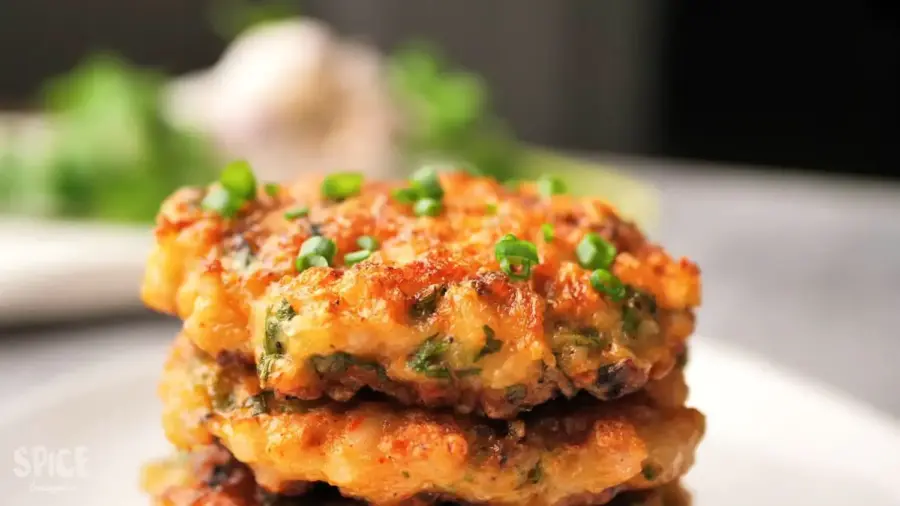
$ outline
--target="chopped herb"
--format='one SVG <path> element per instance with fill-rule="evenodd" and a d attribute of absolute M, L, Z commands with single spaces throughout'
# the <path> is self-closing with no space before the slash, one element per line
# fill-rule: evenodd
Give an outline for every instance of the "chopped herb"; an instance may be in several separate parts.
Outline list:
<path fill-rule="evenodd" d="M 497 352 L 502 348 L 503 342 L 495 338 L 495 333 L 491 327 L 484 324 L 483 329 L 485 336 L 485 343 L 483 347 L 479 352 L 475 360 L 477 361 L 481 360 L 485 356 Z"/>
<path fill-rule="evenodd" d="M 296 312 L 291 305 L 286 299 L 282 299 L 277 306 L 270 310 L 265 321 L 265 334 L 263 344 L 263 351 L 257 365 L 257 373 L 261 381 L 265 382 L 270 374 L 275 362 L 284 352 L 284 346 L 281 341 L 282 337 L 282 323 L 296 316 Z"/>
<path fill-rule="evenodd" d="M 626 289 L 622 282 L 615 276 L 608 271 L 603 269 L 596 269 L 590 276 L 590 282 L 594 289 L 609 296 L 614 301 L 618 302 L 625 298 L 626 294 Z"/>
<path fill-rule="evenodd" d="M 543 471 L 542 464 L 539 460 L 532 469 L 529 470 L 526 477 L 527 483 L 532 484 L 536 484 L 540 482 L 543 478 Z"/>
<path fill-rule="evenodd" d="M 280 190 L 280 185 L 273 183 L 267 183 L 264 187 L 265 193 L 271 197 L 275 197 L 279 194 Z"/>
<path fill-rule="evenodd" d="M 226 218 L 233 218 L 245 203 L 256 197 L 256 179 L 249 164 L 245 161 L 235 161 L 226 166 L 220 176 L 218 183 L 211 187 L 201 203 L 201 208 L 215 212 Z"/>
<path fill-rule="evenodd" d="M 449 378 L 451 373 L 442 360 L 443 353 L 447 351 L 449 344 L 446 340 L 439 339 L 437 333 L 425 340 L 408 360 L 407 365 L 414 371 L 433 378 Z"/>
<path fill-rule="evenodd" d="M 552 242 L 555 237 L 555 230 L 553 225 L 548 223 L 544 223 L 541 227 L 543 238 L 546 243 Z"/>
<path fill-rule="evenodd" d="M 229 192 L 220 185 L 214 185 L 208 191 L 201 203 L 203 209 L 215 212 L 225 218 L 231 218 L 235 216 L 245 201 L 233 198 Z"/>
<path fill-rule="evenodd" d="M 401 473 L 404 478 L 410 478 L 410 474 L 409 472 L 404 470 Z"/>
<path fill-rule="evenodd" d="M 565 182 L 561 179 L 557 177 L 546 175 L 539 178 L 536 184 L 541 195 L 548 198 L 554 195 L 563 194 L 567 192 L 567 188 Z"/>
<path fill-rule="evenodd" d="M 235 197 L 245 201 L 255 199 L 257 188 L 257 183 L 250 164 L 246 161 L 241 160 L 232 162 L 226 166 L 220 176 L 219 182 L 224 189 L 230 194 Z"/>
<path fill-rule="evenodd" d="M 440 201 L 430 198 L 424 198 L 419 200 L 414 204 L 413 211 L 416 216 L 424 216 L 435 217 L 440 215 L 442 209 L 442 205 Z"/>
<path fill-rule="evenodd" d="M 344 256 L 344 261 L 347 266 L 351 266 L 363 261 L 367 259 L 371 256 L 371 251 L 365 250 L 360 250 L 353 252 L 349 253 Z"/>
<path fill-rule="evenodd" d="M 275 314 L 278 319 L 283 321 L 288 320 L 292 318 L 297 314 L 290 302 L 283 298 L 276 309 Z"/>
<path fill-rule="evenodd" d="M 287 220 L 292 220 L 307 217 L 309 213 L 309 208 L 305 206 L 286 211 L 284 214 L 284 218 Z"/>
<path fill-rule="evenodd" d="M 497 204 L 495 203 L 488 203 L 485 207 L 485 211 L 487 215 L 493 216 L 497 214 L 498 208 Z"/>
<path fill-rule="evenodd" d="M 302 245 L 298 257 L 295 262 L 296 269 L 300 272 L 314 266 L 331 266 L 337 250 L 335 243 L 329 239 L 322 236 L 314 236 L 307 239 Z"/>
<path fill-rule="evenodd" d="M 244 404 L 244 407 L 251 408 L 251 416 L 257 416 L 261 414 L 266 413 L 268 409 L 268 405 L 265 391 L 247 398 Z"/>
<path fill-rule="evenodd" d="M 660 469 L 655 464 L 649 463 L 645 463 L 642 467 L 641 473 L 644 478 L 648 481 L 652 481 L 659 477 Z"/>
<path fill-rule="evenodd" d="M 508 386 L 505 390 L 505 398 L 508 403 L 518 406 L 520 404 L 524 401 L 527 395 L 528 391 L 526 386 L 521 384 Z"/>
<path fill-rule="evenodd" d="M 374 252 L 379 248 L 379 244 L 378 240 L 374 237 L 366 235 L 358 238 L 356 242 L 359 247 L 365 250 Z"/>
<path fill-rule="evenodd" d="M 524 280 L 530 277 L 532 267 L 540 262 L 537 252 L 536 246 L 531 242 L 517 239 L 514 235 L 508 234 L 495 244 L 495 257 L 500 264 L 501 270 L 505 273 L 512 279 Z"/>
<path fill-rule="evenodd" d="M 466 369 L 461 369 L 454 371 L 455 375 L 460 378 L 463 377 L 479 375 L 483 369 L 479 368 L 468 368 Z"/>
<path fill-rule="evenodd" d="M 264 383 L 270 375 L 275 362 L 280 355 L 280 354 L 266 354 L 262 355 L 256 368 L 258 378 L 259 376 L 260 381 Z"/>
<path fill-rule="evenodd" d="M 576 255 L 580 265 L 587 269 L 608 269 L 612 264 L 615 259 L 617 252 L 616 247 L 612 244 L 604 239 L 598 234 L 589 231 L 582 239 L 576 247 Z"/>
<path fill-rule="evenodd" d="M 343 173 L 337 173 L 326 176 L 322 184 L 321 190 L 324 197 L 330 200 L 339 201 L 352 197 L 360 193 L 363 181 L 363 175 L 355 172 L 345 172 Z"/>
<path fill-rule="evenodd" d="M 446 292 L 447 288 L 443 285 L 433 285 L 425 289 L 415 296 L 415 300 L 410 310 L 410 316 L 414 319 L 421 319 L 430 316 L 436 311 L 439 300 Z"/>
<path fill-rule="evenodd" d="M 411 186 L 420 197 L 438 200 L 443 199 L 444 192 L 441 186 L 438 171 L 433 167 L 423 167 L 411 175 L 410 180 Z"/>
<path fill-rule="evenodd" d="M 419 198 L 418 194 L 415 189 L 409 188 L 399 188 L 392 191 L 392 197 L 398 202 L 404 204 L 412 204 L 416 202 Z"/>

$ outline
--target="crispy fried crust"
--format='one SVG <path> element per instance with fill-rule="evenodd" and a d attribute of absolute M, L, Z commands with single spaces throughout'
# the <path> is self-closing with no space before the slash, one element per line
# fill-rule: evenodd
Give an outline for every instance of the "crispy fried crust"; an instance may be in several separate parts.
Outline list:
<path fill-rule="evenodd" d="M 208 359 L 183 338 L 179 338 L 165 369 L 160 391 L 164 404 L 164 426 L 169 439 L 182 450 L 202 447 L 218 441 L 254 470 L 258 484 L 276 493 L 294 489 L 298 483 L 322 481 L 339 487 L 344 494 L 379 504 L 394 504 L 425 494 L 496 505 L 575 505 L 602 502 L 618 492 L 652 488 L 678 479 L 692 464 L 694 451 L 704 431 L 704 417 L 695 410 L 682 407 L 686 393 L 680 372 L 676 372 L 642 392 L 607 404 L 587 396 L 545 405 L 511 423 L 461 415 L 400 407 L 387 402 L 358 400 L 344 404 L 321 400 L 279 399 L 267 392 L 260 392 L 254 371 L 235 361 Z"/>
<path fill-rule="evenodd" d="M 694 327 L 693 308 L 700 303 L 699 270 L 687 259 L 674 260 L 601 201 L 564 196 L 541 198 L 529 184 L 513 192 L 489 179 L 454 173 L 441 175 L 444 212 L 438 217 L 414 217 L 410 207 L 390 198 L 391 184 L 367 183 L 360 195 L 338 203 L 321 199 L 318 179 L 306 179 L 249 203 L 236 220 L 226 220 L 199 207 L 204 191 L 186 188 L 165 201 L 158 219 L 155 248 L 148 263 L 142 294 L 149 307 L 185 318 L 185 332 L 207 354 L 236 353 L 255 359 L 266 387 L 297 398 L 314 399 L 325 395 L 344 401 L 365 385 L 412 404 L 456 407 L 460 412 L 479 411 L 496 418 L 510 418 L 557 395 L 585 390 L 602 399 L 613 399 L 640 389 L 647 381 L 667 375 Z M 619 249 L 612 271 L 631 288 L 626 300 L 616 302 L 590 287 L 590 272 L 576 263 L 575 247 L 587 232 L 597 232 Z M 513 281 L 500 271 L 494 252 L 494 244 L 508 232 L 536 243 L 541 261 L 528 281 Z M 293 263 L 302 242 L 317 233 L 335 240 L 338 250 L 335 267 L 315 267 L 298 274 Z M 377 238 L 381 248 L 367 260 L 347 269 L 342 255 L 357 250 L 356 239 L 366 234 Z M 426 364 L 414 361 L 430 338 L 441 351 Z M 308 217 L 287 220 L 284 212 L 302 205 L 311 208 Z M 542 237 L 541 224 L 553 224 L 555 237 L 549 242 Z"/>
<path fill-rule="evenodd" d="M 298 490 L 296 495 L 274 495 L 257 486 L 249 469 L 235 459 L 221 447 L 211 446 L 147 465 L 143 473 L 143 488 L 148 492 L 155 506 L 365 506 L 366 502 L 340 497 L 333 488 L 317 487 L 308 492 Z M 607 504 L 611 506 L 690 506 L 690 496 L 676 481 L 652 490 L 619 494 Z M 404 506 L 423 506 L 436 502 L 427 497 L 418 497 L 410 501 Z M 602 504 L 602 501 L 588 504 Z"/>

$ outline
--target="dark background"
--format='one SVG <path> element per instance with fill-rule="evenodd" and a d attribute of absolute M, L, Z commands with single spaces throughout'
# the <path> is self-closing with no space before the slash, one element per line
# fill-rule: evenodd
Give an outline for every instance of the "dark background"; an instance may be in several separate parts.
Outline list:
<path fill-rule="evenodd" d="M 900 176 L 900 5 L 896 0 L 812 2 L 738 1 L 564 0 L 316 0 L 300 2 L 303 14 L 330 20 L 340 31 L 389 49 L 414 37 L 436 41 L 456 63 L 483 74 L 493 90 L 495 107 L 523 139 L 557 147 L 753 163 L 816 170 Z M 90 49 L 113 49 L 138 62 L 177 73 L 213 64 L 226 43 L 208 26 L 209 1 L 193 0 L 0 0 L 0 104 L 23 109 L 43 79 L 71 68 Z"/>

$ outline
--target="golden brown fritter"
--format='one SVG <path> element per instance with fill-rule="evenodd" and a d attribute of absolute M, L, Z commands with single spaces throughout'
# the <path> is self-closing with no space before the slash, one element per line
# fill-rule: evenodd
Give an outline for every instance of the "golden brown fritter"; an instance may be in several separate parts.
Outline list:
<path fill-rule="evenodd" d="M 188 450 L 219 442 L 254 471 L 258 484 L 274 492 L 292 491 L 308 482 L 325 482 L 338 487 L 346 495 L 379 504 L 395 504 L 423 494 L 494 505 L 575 505 L 602 502 L 620 491 L 649 489 L 676 480 L 692 466 L 694 451 L 704 431 L 704 418 L 699 412 L 683 407 L 686 390 L 679 370 L 644 391 L 614 402 L 601 402 L 588 396 L 547 404 L 511 423 L 463 415 L 401 407 L 389 402 L 359 400 L 343 404 L 328 400 L 303 401 L 260 391 L 254 369 L 221 355 L 217 361 L 206 357 L 182 336 L 177 342 L 164 372 L 160 393 L 164 403 L 164 427 L 169 438 L 177 447 Z"/>
<path fill-rule="evenodd" d="M 257 485 L 250 470 L 231 456 L 227 451 L 220 447 L 211 446 L 147 465 L 143 473 L 143 487 L 151 497 L 155 506 L 365 506 L 366 502 L 340 497 L 332 487 L 315 487 L 310 491 L 297 491 L 296 495 L 277 495 L 269 493 Z M 676 482 L 650 490 L 619 494 L 607 504 L 611 506 L 690 506 L 689 494 Z M 422 496 L 407 502 L 406 506 L 422 506 L 436 503 L 432 498 Z"/>
<path fill-rule="evenodd" d="M 612 399 L 640 389 L 648 381 L 669 373 L 694 326 L 693 308 L 700 302 L 699 270 L 688 259 L 674 260 L 603 202 L 563 195 L 542 198 L 531 184 L 512 191 L 490 179 L 446 172 L 439 177 L 445 195 L 439 217 L 415 217 L 410 205 L 397 202 L 390 194 L 398 185 L 367 182 L 358 195 L 336 203 L 320 196 L 320 179 L 309 178 L 281 188 L 275 196 L 261 194 L 231 220 L 200 207 L 205 190 L 182 189 L 163 204 L 156 231 L 157 244 L 149 260 L 142 296 L 150 307 L 185 318 L 185 333 L 208 354 L 235 353 L 255 359 L 266 388 L 307 400 L 325 395 L 344 401 L 365 385 L 412 404 L 455 407 L 459 412 L 480 411 L 493 418 L 510 418 L 561 393 L 570 396 L 584 389 L 600 399 Z M 575 250 L 587 233 L 597 233 L 618 249 L 611 271 L 628 287 L 625 300 L 615 300 L 591 287 L 589 270 L 579 266 Z M 535 243 L 540 260 L 528 280 L 518 281 L 501 272 L 493 247 L 506 233 Z M 302 243 L 315 234 L 334 240 L 338 250 L 333 267 L 313 267 L 298 273 L 294 263 Z M 361 248 L 356 243 L 362 235 L 376 238 L 380 246 L 367 260 L 347 268 L 343 255 Z M 306 216 L 287 218 L 285 212 L 301 206 L 309 208 Z M 541 231 L 544 224 L 553 225 L 553 237 L 548 240 Z"/>

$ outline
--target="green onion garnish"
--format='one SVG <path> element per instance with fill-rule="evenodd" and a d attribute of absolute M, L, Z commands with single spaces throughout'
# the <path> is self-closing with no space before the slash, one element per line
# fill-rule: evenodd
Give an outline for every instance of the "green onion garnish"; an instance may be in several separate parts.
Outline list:
<path fill-rule="evenodd" d="M 202 209 L 213 211 L 226 218 L 233 218 L 245 201 L 235 198 L 222 186 L 217 184 L 209 189 L 201 204 Z"/>
<path fill-rule="evenodd" d="M 256 194 L 256 179 L 249 164 L 245 161 L 235 161 L 226 166 L 222 172 L 218 183 L 209 189 L 201 204 L 202 209 L 214 211 L 226 218 L 233 218 L 245 203 L 255 198 Z"/>
<path fill-rule="evenodd" d="M 337 250 L 335 243 L 326 237 L 318 236 L 314 236 L 307 239 L 302 245 L 298 257 L 295 262 L 295 266 L 300 273 L 310 267 L 317 266 L 323 267 L 332 265 L 333 260 Z"/>
<path fill-rule="evenodd" d="M 616 247 L 595 233 L 589 232 L 583 238 L 576 247 L 576 255 L 581 266 L 587 269 L 607 269 L 613 262 L 617 253 Z"/>
<path fill-rule="evenodd" d="M 321 188 L 323 196 L 328 199 L 338 201 L 357 195 L 361 191 L 363 180 L 363 175 L 359 173 L 351 172 L 329 174 L 325 177 Z"/>
<path fill-rule="evenodd" d="M 412 174 L 410 178 L 411 186 L 417 193 L 420 197 L 440 200 L 444 196 L 444 192 L 441 186 L 437 170 L 433 167 L 423 167 Z"/>
<path fill-rule="evenodd" d="M 555 230 L 552 224 L 546 223 L 541 226 L 543 238 L 546 243 L 552 242 L 555 237 Z"/>
<path fill-rule="evenodd" d="M 539 263 L 539 259 L 536 246 L 531 242 L 517 239 L 514 235 L 508 234 L 501 239 L 495 246 L 495 256 L 500 264 L 501 270 L 513 279 L 523 280 L 530 277 L 532 267 Z"/>
<path fill-rule="evenodd" d="M 392 197 L 398 202 L 402 204 L 411 204 L 415 203 L 418 199 L 419 196 L 415 189 L 409 188 L 397 188 L 392 191 Z"/>
<path fill-rule="evenodd" d="M 614 275 L 608 271 L 603 269 L 598 269 L 593 271 L 590 277 L 590 282 L 594 289 L 602 293 L 609 295 L 613 301 L 620 301 L 624 299 L 627 291 L 625 285 Z"/>
<path fill-rule="evenodd" d="M 498 209 L 498 205 L 495 203 L 487 203 L 486 206 L 485 210 L 486 214 L 492 216 L 497 214 Z"/>
<path fill-rule="evenodd" d="M 567 192 L 567 187 L 564 181 L 557 177 L 545 175 L 538 178 L 537 185 L 538 189 L 541 195 L 545 197 L 550 197 L 554 195 L 563 194 Z"/>
<path fill-rule="evenodd" d="M 303 218 L 309 215 L 309 208 L 305 206 L 286 211 L 284 214 L 284 218 L 287 220 L 293 220 L 299 218 Z"/>
<path fill-rule="evenodd" d="M 280 185 L 273 183 L 267 183 L 264 187 L 265 193 L 271 197 L 276 197 L 279 193 L 280 189 Z"/>
<path fill-rule="evenodd" d="M 245 200 L 252 200 L 256 195 L 257 182 L 249 163 L 242 160 L 232 162 L 226 166 L 220 176 L 219 182 L 231 195 Z"/>
<path fill-rule="evenodd" d="M 416 216 L 429 216 L 433 217 L 437 216 L 441 213 L 442 207 L 441 203 L 437 200 L 430 198 L 423 198 L 415 203 L 413 210 Z"/>
<path fill-rule="evenodd" d="M 347 266 L 351 266 L 355 264 L 363 261 L 369 258 L 372 252 L 368 250 L 360 250 L 353 252 L 349 253 L 344 256 L 344 261 Z"/>
<path fill-rule="evenodd" d="M 377 250 L 379 246 L 378 240 L 371 236 L 361 236 L 356 241 L 358 246 L 364 250 L 372 252 Z"/>

